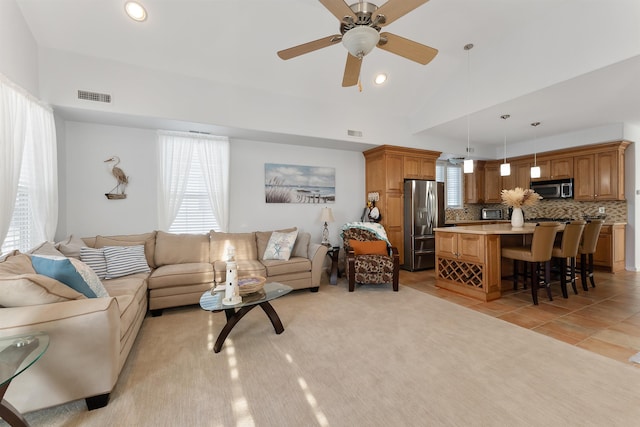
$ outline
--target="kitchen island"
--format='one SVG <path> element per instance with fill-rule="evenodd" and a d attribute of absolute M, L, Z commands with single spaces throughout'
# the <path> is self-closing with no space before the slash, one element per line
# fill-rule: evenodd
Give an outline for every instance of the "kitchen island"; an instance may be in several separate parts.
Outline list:
<path fill-rule="evenodd" d="M 490 224 L 435 228 L 436 260 L 436 285 L 486 302 L 500 298 L 502 291 L 502 282 L 503 268 L 501 260 L 501 246 L 510 245 L 525 244 L 529 242 L 535 228 L 536 223 L 525 223 L 522 228 L 513 228 L 510 223 Z M 511 289 L 511 283 L 505 285 L 507 289 Z"/>

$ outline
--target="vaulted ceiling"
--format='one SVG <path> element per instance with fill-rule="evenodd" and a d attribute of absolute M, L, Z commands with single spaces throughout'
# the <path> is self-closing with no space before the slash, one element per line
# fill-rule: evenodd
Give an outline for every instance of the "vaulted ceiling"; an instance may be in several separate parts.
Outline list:
<path fill-rule="evenodd" d="M 101 1 L 71 0 L 16 0 L 40 49 L 66 52 L 173 73 L 184 78 L 259 91 L 276 101 L 284 97 L 319 105 L 340 107 L 341 114 L 349 114 L 350 108 L 358 114 L 402 123 L 414 139 L 449 141 L 466 146 L 468 117 L 473 147 L 500 145 L 504 133 L 514 142 L 532 139 L 531 121 L 542 121 L 537 137 L 620 123 L 640 125 L 640 4 L 637 0 L 431 0 L 384 28 L 388 31 L 440 50 L 433 62 L 423 66 L 377 48 L 364 58 L 361 75 L 362 93 L 356 87 L 342 88 L 341 83 L 347 53 L 341 43 L 286 61 L 277 58 L 276 51 L 340 32 L 338 20 L 316 0 L 142 0 L 150 17 L 143 23 L 135 23 L 124 15 L 124 0 Z M 389 75 L 387 83 L 377 87 L 371 80 L 380 71 Z M 511 114 L 507 125 L 498 118 L 503 114 Z M 469 42 L 476 46 L 468 52 L 462 48 Z M 227 123 L 210 123 L 224 129 Z"/>

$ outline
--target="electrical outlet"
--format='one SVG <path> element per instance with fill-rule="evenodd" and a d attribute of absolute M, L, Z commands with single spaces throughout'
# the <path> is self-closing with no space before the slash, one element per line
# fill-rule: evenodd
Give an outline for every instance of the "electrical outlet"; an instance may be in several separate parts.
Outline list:
<path fill-rule="evenodd" d="M 599 214 L 604 214 L 605 212 L 605 207 L 599 207 L 598 210 Z"/>

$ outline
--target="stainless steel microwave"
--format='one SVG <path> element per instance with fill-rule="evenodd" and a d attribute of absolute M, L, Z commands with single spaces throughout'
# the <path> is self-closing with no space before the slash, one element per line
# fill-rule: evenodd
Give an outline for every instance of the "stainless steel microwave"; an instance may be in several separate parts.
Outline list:
<path fill-rule="evenodd" d="M 573 198 L 573 179 L 562 179 L 560 180 L 553 180 L 532 182 L 529 187 L 545 199 L 558 199 Z"/>

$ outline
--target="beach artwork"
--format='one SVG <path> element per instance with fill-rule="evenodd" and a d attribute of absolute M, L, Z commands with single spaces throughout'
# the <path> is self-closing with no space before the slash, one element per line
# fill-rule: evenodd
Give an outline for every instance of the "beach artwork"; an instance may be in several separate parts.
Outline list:
<path fill-rule="evenodd" d="M 266 203 L 307 203 L 316 204 L 335 203 L 335 168 L 325 167 L 273 164 L 265 163 L 265 195 Z"/>

